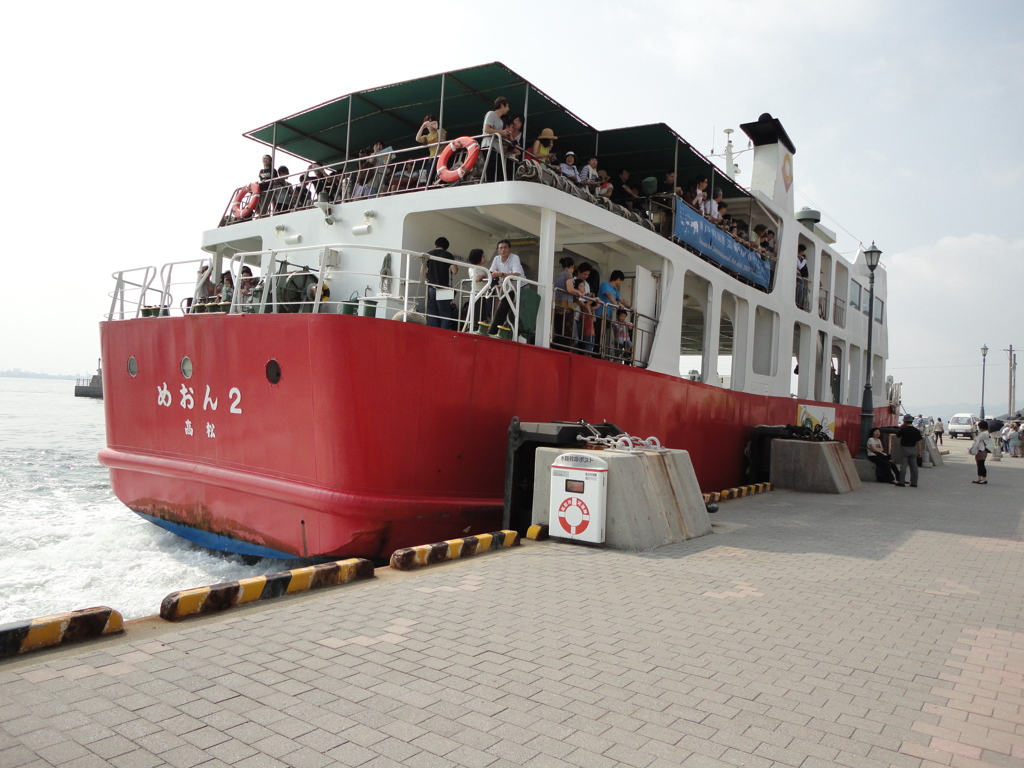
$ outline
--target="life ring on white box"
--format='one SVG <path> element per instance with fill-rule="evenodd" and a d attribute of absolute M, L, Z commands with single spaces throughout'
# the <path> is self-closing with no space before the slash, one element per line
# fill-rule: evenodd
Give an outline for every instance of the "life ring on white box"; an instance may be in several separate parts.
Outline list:
<path fill-rule="evenodd" d="M 474 167 L 480 152 L 480 144 L 471 137 L 461 137 L 449 143 L 442 151 L 439 157 L 439 162 L 437 173 L 440 180 L 446 183 L 451 183 L 461 180 Z M 451 168 L 447 167 L 456 150 L 467 150 L 467 156 L 458 167 Z"/>
<path fill-rule="evenodd" d="M 259 184 L 254 182 L 242 187 L 238 189 L 232 201 L 231 212 L 231 216 L 236 219 L 242 219 L 249 218 L 254 212 L 259 202 L 260 196 L 260 191 Z M 247 202 L 243 207 L 242 203 L 248 193 L 249 198 Z"/>

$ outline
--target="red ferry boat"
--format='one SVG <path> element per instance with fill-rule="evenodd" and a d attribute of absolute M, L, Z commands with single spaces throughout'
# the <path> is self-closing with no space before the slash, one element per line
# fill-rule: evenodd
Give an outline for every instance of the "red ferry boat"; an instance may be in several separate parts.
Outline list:
<path fill-rule="evenodd" d="M 231 192 L 219 227 L 206 231 L 197 257 L 116 273 L 109 316 L 100 326 L 108 444 L 100 454 L 118 498 L 139 515 L 200 545 L 245 555 L 281 557 L 385 557 L 395 549 L 501 527 L 509 421 L 610 421 L 629 432 L 689 451 L 703 490 L 719 490 L 743 482 L 746 447 L 755 426 L 816 420 L 857 452 L 869 332 L 874 332 L 872 372 L 876 424 L 892 423 L 899 388 L 886 381 L 885 272 L 878 269 L 873 322 L 868 318 L 868 265 L 842 258 L 816 212 L 793 208 L 793 144 L 778 120 L 766 115 L 741 127 L 754 145 L 751 189 L 743 188 L 664 124 L 598 131 L 499 62 L 344 96 L 246 134 L 267 147 L 272 170 L 283 152 L 312 164 L 300 173 L 270 173 Z M 579 184 L 505 134 L 481 134 L 481 123 L 500 96 L 523 118 L 523 136 L 556 135 L 553 151 L 597 158 L 600 169 L 631 171 L 638 195 L 624 206 L 604 195 L 599 184 Z M 591 350 L 580 337 L 591 305 L 555 290 L 559 258 L 593 267 L 582 294 L 616 281 L 628 315 L 605 320 Z M 708 219 L 676 194 L 670 172 L 683 188 L 703 176 L 747 233 L 760 224 L 778 234 L 775 250 L 762 249 Z M 452 258 L 430 256 L 455 272 L 450 285 L 426 285 L 423 266 L 438 237 L 447 238 Z M 509 241 L 526 274 L 492 281 L 488 269 L 500 240 Z M 480 315 L 508 303 L 508 321 L 490 337 Z M 797 246 L 805 246 L 809 278 L 797 276 Z M 464 261 L 475 247 L 486 254 L 481 267 Z M 438 140 L 465 137 L 460 151 Z"/>

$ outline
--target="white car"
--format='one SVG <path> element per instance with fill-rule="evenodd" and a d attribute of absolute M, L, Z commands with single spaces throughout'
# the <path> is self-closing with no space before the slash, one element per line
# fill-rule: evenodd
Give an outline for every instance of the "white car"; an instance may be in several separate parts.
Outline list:
<path fill-rule="evenodd" d="M 947 434 L 952 438 L 963 436 L 973 440 L 978 434 L 978 421 L 971 413 L 955 414 L 949 421 L 947 425 Z"/>

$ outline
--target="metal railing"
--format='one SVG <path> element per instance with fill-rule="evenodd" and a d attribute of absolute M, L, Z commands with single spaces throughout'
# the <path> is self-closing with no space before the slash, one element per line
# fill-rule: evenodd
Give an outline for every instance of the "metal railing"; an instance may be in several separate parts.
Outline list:
<path fill-rule="evenodd" d="M 838 327 L 845 328 L 846 323 L 845 319 L 846 311 L 846 301 L 836 296 L 833 303 L 833 321 Z"/>
<path fill-rule="evenodd" d="M 595 300 L 589 299 L 556 307 L 552 328 L 551 347 L 639 367 L 647 367 L 651 352 L 658 321 L 635 310 L 627 310 L 626 318 L 619 320 L 616 305 L 601 304 L 597 307 L 592 306 Z M 604 312 L 615 311 L 615 318 L 603 317 Z"/>
<path fill-rule="evenodd" d="M 423 146 L 400 150 L 385 149 L 378 153 L 272 179 L 259 185 L 262 189 L 251 213 L 245 213 L 252 199 L 249 184 L 234 190 L 222 216 L 220 227 L 248 220 L 312 208 L 318 203 L 335 204 L 452 185 L 440 181 L 436 175 L 437 156 L 423 156 Z M 510 157 L 505 155 L 502 142 L 494 141 L 495 147 L 482 147 L 474 165 L 458 183 L 463 184 L 476 184 L 484 181 L 485 170 L 493 164 L 503 172 L 502 180 L 509 180 Z M 492 162 L 491 152 L 501 153 L 501 162 Z M 453 165 L 458 164 L 459 152 L 455 152 Z M 474 140 L 480 142 L 486 137 L 477 135 Z"/>
<path fill-rule="evenodd" d="M 275 178 L 258 186 L 264 187 L 250 213 L 245 212 L 250 208 L 252 184 L 236 189 L 225 207 L 219 226 L 315 207 L 451 186 L 437 178 L 436 170 L 439 156 L 448 142 L 439 145 L 437 156 L 423 156 L 424 147 L 396 150 L 386 148 L 374 154 Z M 485 177 L 491 167 L 501 170 L 501 181 L 514 180 L 539 182 L 558 189 L 614 213 L 673 241 L 674 210 L 682 202 L 674 195 L 653 194 L 638 198 L 637 209 L 623 206 L 602 195 L 595 194 L 595 187 L 570 180 L 557 170 L 523 153 L 523 160 L 506 153 L 505 141 L 495 139 L 490 147 L 482 147 L 487 136 L 481 134 L 472 138 L 482 145 L 476 164 L 456 183 L 463 185 L 496 180 Z M 682 243 L 677 243 L 743 283 L 753 284 L 730 272 L 715 260 Z M 775 259 L 772 255 L 770 267 L 771 275 L 768 287 L 754 286 L 771 294 L 775 286 Z M 736 240 L 749 249 L 765 257 L 744 241 Z M 500 160 L 492 163 L 494 151 L 500 154 Z"/>
<path fill-rule="evenodd" d="M 151 292 L 161 295 L 163 290 L 153 288 L 153 283 L 157 276 L 157 271 L 155 267 L 142 267 L 113 273 L 112 276 L 115 280 L 115 288 L 109 295 L 111 299 L 111 304 L 107 320 L 124 320 L 127 307 L 127 313 L 130 318 L 141 316 L 143 307 L 148 307 L 147 299 Z M 135 278 L 136 273 L 142 273 L 141 277 Z"/>
<path fill-rule="evenodd" d="M 810 311 L 810 280 L 801 276 L 797 276 L 796 281 L 796 289 L 795 302 L 797 307 L 808 312 Z"/>
<path fill-rule="evenodd" d="M 827 320 L 829 312 L 829 291 L 820 287 L 819 289 L 818 304 L 818 315 L 823 320 Z"/>
<path fill-rule="evenodd" d="M 115 283 L 108 320 L 123 320 L 143 316 L 143 308 L 159 310 L 153 314 L 165 317 L 212 313 L 245 314 L 320 313 L 362 315 L 425 324 L 434 319 L 441 328 L 446 320 L 460 331 L 483 333 L 493 330 L 498 337 L 536 344 L 536 319 L 545 306 L 547 287 L 519 275 L 509 275 L 500 281 L 491 280 L 488 268 L 429 254 L 380 246 L 335 244 L 238 253 L 227 260 L 219 282 L 212 287 L 213 264 L 209 258 L 194 259 L 114 273 Z M 626 320 L 608 319 L 594 323 L 601 329 L 589 346 L 563 343 L 557 327 L 553 326 L 549 346 L 646 368 L 658 323 L 655 318 L 631 311 Z M 429 260 L 468 268 L 469 276 L 451 288 L 455 312 L 427 314 L 428 283 L 412 273 Z M 333 257 L 347 250 L 385 252 L 384 265 L 378 273 L 339 269 Z M 328 283 L 346 281 L 350 287 L 356 279 L 380 280 L 381 293 L 372 295 L 355 292 L 347 298 L 332 297 Z M 318 264 L 292 264 L 296 253 L 319 251 Z M 390 270 L 391 256 L 403 257 L 404 265 L 400 276 Z M 536 292 L 538 302 L 528 309 L 523 300 L 527 292 Z M 262 274 L 242 276 L 242 268 L 258 269 L 263 264 Z M 585 321 L 582 314 L 572 322 L 582 328 Z M 494 313 L 506 315 L 500 324 Z M 175 296 L 185 296 L 175 305 Z M 147 301 L 158 302 L 150 308 Z"/>

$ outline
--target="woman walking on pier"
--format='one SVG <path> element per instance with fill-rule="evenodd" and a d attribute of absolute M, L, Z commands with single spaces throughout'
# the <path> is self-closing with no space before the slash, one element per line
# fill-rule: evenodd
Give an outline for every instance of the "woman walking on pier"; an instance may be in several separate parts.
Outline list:
<path fill-rule="evenodd" d="M 993 439 L 988 431 L 988 422 L 984 420 L 978 423 L 979 433 L 977 437 L 969 450 L 970 454 L 974 455 L 977 465 L 978 480 L 972 481 L 975 484 L 987 484 L 987 470 L 985 466 L 985 461 L 989 454 L 994 451 Z"/>

